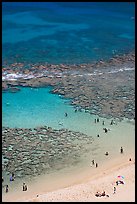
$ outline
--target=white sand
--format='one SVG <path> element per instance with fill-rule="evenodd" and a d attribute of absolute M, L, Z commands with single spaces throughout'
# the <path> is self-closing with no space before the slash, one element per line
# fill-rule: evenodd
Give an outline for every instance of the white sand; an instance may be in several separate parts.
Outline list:
<path fill-rule="evenodd" d="M 36 202 L 34 201 L 43 202 L 47 202 L 47 201 L 51 202 L 58 201 L 56 202 L 62 201 L 60 202 L 67 201 L 78 201 L 87 202 L 91 201 L 100 202 L 109 202 L 114 201 L 119 202 L 117 201 L 125 202 L 123 201 L 134 202 L 135 200 L 135 166 L 132 161 L 132 164 L 127 164 L 122 167 L 116 167 L 118 168 L 109 173 L 105 173 L 104 175 L 101 175 L 97 178 L 89 181 L 89 182 L 77 185 L 51 192 L 47 193 L 43 195 L 40 195 L 36 198 L 30 200 L 28 201 Z M 124 175 L 125 179 L 125 183 L 124 185 L 120 184 L 117 186 L 115 184 L 116 179 L 118 175 Z M 108 193 L 110 197 L 96 197 L 95 194 L 98 191 L 102 191 L 105 190 L 107 195 Z M 113 194 L 113 187 L 116 186 L 116 194 Z M 108 172 L 110 171 L 109 169 Z"/>
<path fill-rule="evenodd" d="M 133 160 L 120 164 L 122 165 L 117 165 L 115 168 L 109 169 L 107 171 L 99 173 L 93 178 L 89 178 L 89 181 L 84 182 L 81 184 L 74 185 L 66 188 L 64 188 L 50 192 L 39 194 L 37 198 L 37 195 L 36 195 L 31 194 L 29 199 L 24 197 L 24 199 L 19 199 L 18 195 L 17 197 L 16 195 L 16 200 L 14 197 L 14 201 L 22 202 L 56 202 L 54 201 L 61 202 L 72 202 L 70 201 L 76 202 L 80 201 L 81 202 L 129 202 L 135 202 L 135 163 Z M 119 184 L 117 187 L 115 183 L 118 175 L 122 175 L 126 178 L 124 178 L 125 184 Z M 96 197 L 95 194 L 97 191 L 102 192 L 104 189 L 107 195 L 109 195 L 109 197 Z M 113 194 L 113 187 L 116 186 L 116 194 Z"/>
<path fill-rule="evenodd" d="M 22 201 L 74 201 L 93 201 L 97 202 L 104 201 L 124 201 L 135 202 L 135 167 L 134 163 L 135 141 L 135 136 L 134 127 L 129 123 L 119 123 L 115 126 L 111 127 L 111 130 L 108 134 L 102 133 L 102 125 L 101 127 L 97 126 L 97 130 L 101 133 L 101 137 L 98 139 L 96 136 L 94 140 L 94 145 L 91 144 L 91 151 L 89 151 L 83 156 L 83 160 L 77 168 L 69 169 L 67 166 L 64 172 L 64 170 L 56 172 L 56 174 L 43 175 L 39 176 L 35 181 L 34 177 L 31 183 L 29 180 L 22 180 L 18 183 L 16 179 L 13 183 L 9 183 L 9 191 L 7 195 L 5 192 L 5 188 L 2 194 L 2 201 L 7 202 L 7 201 L 11 202 Z M 117 192 L 113 196 L 113 188 L 118 175 L 125 175 L 125 185 L 119 185 L 117 188 Z M 94 196 L 97 191 L 104 191 L 111 196 L 109 197 L 105 197 L 98 198 Z M 97 161 L 99 165 L 98 168 L 90 167 L 90 163 L 93 158 Z M 22 182 L 26 182 L 28 186 L 28 191 L 23 193 L 22 188 Z M 124 146 L 124 154 L 120 154 L 119 151 L 120 146 Z M 104 156 L 106 149 L 109 153 L 109 156 Z M 133 159 L 130 163 L 128 160 L 130 157 Z M 37 194 L 39 195 L 37 198 Z"/>

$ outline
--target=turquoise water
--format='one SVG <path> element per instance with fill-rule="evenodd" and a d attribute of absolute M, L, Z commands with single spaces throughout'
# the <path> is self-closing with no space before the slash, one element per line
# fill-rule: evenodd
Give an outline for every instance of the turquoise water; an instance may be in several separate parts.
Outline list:
<path fill-rule="evenodd" d="M 33 191 L 35 195 L 38 194 L 38 189 L 43 190 L 43 192 L 56 189 L 55 181 L 57 178 L 57 183 L 60 184 L 60 179 L 64 175 L 64 180 L 68 179 L 65 183 L 73 184 L 77 179 L 77 175 L 81 175 L 80 179 L 88 173 L 92 174 L 96 174 L 96 170 L 90 167 L 91 161 L 93 157 L 99 164 L 99 170 L 104 168 L 108 169 L 108 164 L 112 165 L 114 159 L 119 157 L 119 150 L 122 145 L 125 151 L 125 156 L 130 155 L 134 155 L 135 133 L 135 126 L 134 121 L 123 120 L 121 122 L 117 119 L 115 120 L 116 124 L 114 125 L 110 125 L 111 119 L 99 118 L 100 122 L 95 124 L 94 120 L 97 116 L 87 113 L 83 110 L 80 112 L 75 112 L 74 107 L 69 104 L 71 100 L 66 100 L 59 95 L 51 93 L 52 87 L 42 88 L 38 88 L 20 87 L 20 91 L 16 93 L 3 92 L 2 97 L 2 126 L 17 127 L 31 128 L 44 125 L 47 125 L 57 129 L 63 128 L 67 128 L 70 130 L 82 132 L 87 134 L 93 137 L 93 143 L 88 144 L 88 146 L 84 144 L 82 145 L 89 150 L 85 152 L 81 152 L 80 158 L 80 162 L 73 166 L 69 166 L 69 160 L 62 164 L 62 170 L 54 173 L 56 174 L 46 174 L 46 172 L 42 173 L 45 174 L 32 179 L 33 180 L 26 179 L 29 187 L 29 192 Z M 25 179 L 16 179 L 14 183 L 9 183 L 9 176 L 4 175 L 5 180 L 9 185 L 10 190 L 7 196 L 5 192 L 3 187 L 3 200 L 8 199 L 11 201 L 13 196 L 17 195 L 17 191 L 20 195 L 20 199 L 24 199 L 21 187 Z M 107 158 L 103 155 L 107 150 L 111 155 Z M 107 134 L 103 131 L 103 127 L 106 127 L 110 129 Z M 101 125 L 103 120 L 105 121 L 105 126 Z M 98 139 L 97 134 L 101 135 Z M 65 170 L 64 165 L 68 166 Z M 70 178 L 73 174 L 74 179 Z M 65 113 L 69 114 L 65 117 Z"/>
<path fill-rule="evenodd" d="M 67 128 L 75 131 L 81 131 L 88 134 L 95 129 L 94 120 L 97 116 L 87 113 L 86 114 L 84 110 L 75 112 L 74 106 L 70 105 L 70 100 L 64 99 L 61 95 L 53 94 L 51 93 L 52 87 L 42 88 L 30 88 L 22 87 L 20 92 L 14 93 L 4 92 L 2 96 L 2 126 L 11 127 L 17 127 L 32 128 L 44 125 L 50 126 L 50 127 L 59 129 L 62 128 Z M 66 118 L 65 113 L 69 114 Z"/>
<path fill-rule="evenodd" d="M 135 7 L 134 3 L 124 2 L 69 2 L 19 2 L 21 3 L 13 2 L 2 2 L 2 51 L 3 63 L 21 62 L 26 63 L 38 63 L 46 62 L 54 64 L 63 63 L 86 63 L 98 60 L 102 58 L 107 59 L 116 54 L 120 54 L 127 53 L 134 50 L 135 36 L 135 23 L 134 19 L 135 13 Z"/>
<path fill-rule="evenodd" d="M 65 63 L 87 63 L 101 59 L 107 59 L 117 54 L 127 53 L 134 50 L 135 38 L 135 23 L 134 19 L 135 11 L 135 7 L 134 3 L 125 2 L 125 3 L 120 2 L 116 3 L 112 2 L 108 3 L 86 2 L 52 2 L 19 2 L 2 2 L 2 58 L 3 64 L 9 64 L 15 62 L 22 62 L 29 66 L 30 63 L 43 63 L 47 62 L 52 64 Z M 110 119 L 100 118 L 100 123 L 95 124 L 94 119 L 98 117 L 82 110 L 75 112 L 74 107 L 70 105 L 70 99 L 64 99 L 61 95 L 51 94 L 52 87 L 42 88 L 38 88 L 20 87 L 20 91 L 16 93 L 2 92 L 2 127 L 9 127 L 32 128 L 45 125 L 57 129 L 66 128 L 70 130 L 77 131 L 87 134 L 93 137 L 94 141 L 86 155 L 81 152 L 81 163 L 77 165 L 77 169 L 76 176 L 79 171 L 79 167 L 89 168 L 92 175 L 90 164 L 92 155 L 99 164 L 99 168 L 103 166 L 107 159 L 112 162 L 114 158 L 119 157 L 119 150 L 120 146 L 124 147 L 126 154 L 134 152 L 135 137 L 134 126 L 134 121 L 125 120 L 121 122 L 116 120 L 117 125 L 110 126 Z M 21 186 L 24 181 L 16 179 L 14 183 L 9 185 L 10 189 L 9 193 L 4 195 L 10 198 L 12 192 L 16 195 L 20 190 L 19 196 L 23 196 Z M 52 188 L 54 188 L 54 177 L 49 180 L 44 176 L 46 187 L 41 188 L 41 182 L 39 182 L 40 190 L 44 191 L 53 183 Z M 102 123 L 103 119 L 106 127 L 110 129 L 109 134 L 104 133 Z M 110 157 L 106 158 L 104 155 L 105 151 L 110 152 Z M 74 174 L 72 166 L 68 171 Z M 59 182 L 63 174 L 59 172 Z M 32 191 L 35 182 L 33 180 Z M 97 134 L 101 134 L 98 139 Z M 34 191 L 36 196 L 38 191 Z M 65 178 L 68 176 L 64 173 Z M 64 116 L 67 112 L 67 117 Z M 63 163 L 62 168 L 65 167 Z"/>
<path fill-rule="evenodd" d="M 89 135 L 97 135 L 99 130 L 102 131 L 103 125 L 102 127 L 102 122 L 104 119 L 106 125 L 110 128 L 113 128 L 110 124 L 111 119 L 100 118 L 100 124 L 97 129 L 94 120 L 99 116 L 88 113 L 84 110 L 75 112 L 76 107 L 70 105 L 71 99 L 64 99 L 61 95 L 53 94 L 51 93 L 52 87 L 51 86 L 44 88 L 38 88 L 20 87 L 20 91 L 16 93 L 3 92 L 2 97 L 2 127 L 9 127 L 16 128 L 14 127 L 27 128 L 33 128 L 45 125 L 57 129 L 66 128 L 75 131 L 79 131 Z M 66 118 L 65 113 L 68 113 Z"/>
<path fill-rule="evenodd" d="M 49 88 L 21 88 L 21 91 L 13 94 L 14 93 L 3 93 L 2 105 L 3 109 L 3 116 L 2 114 L 3 122 L 3 126 L 18 127 L 34 127 L 49 124 L 49 125 L 53 123 L 58 124 L 59 120 L 64 118 L 64 113 L 70 108 L 69 106 L 65 106 L 66 101 L 68 100 L 61 100 L 59 96 L 54 94 L 51 94 L 50 92 L 52 88 L 48 87 Z"/>

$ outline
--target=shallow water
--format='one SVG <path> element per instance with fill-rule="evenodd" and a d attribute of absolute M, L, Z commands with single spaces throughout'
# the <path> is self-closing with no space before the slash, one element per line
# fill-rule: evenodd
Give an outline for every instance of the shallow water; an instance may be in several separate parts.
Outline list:
<path fill-rule="evenodd" d="M 124 54 L 134 50 L 134 42 L 135 38 L 134 29 L 135 25 L 134 18 L 134 3 L 87 3 L 89 2 L 69 3 L 58 2 L 50 3 L 23 3 L 9 3 L 2 3 L 2 54 L 3 62 L 7 64 L 15 62 L 32 63 L 43 63 L 47 62 L 52 64 L 65 63 L 88 63 L 102 58 L 106 60 L 116 54 Z M 86 175 L 86 170 L 90 171 L 91 175 L 96 173 L 103 168 L 107 168 L 106 163 L 112 163 L 115 159 L 120 157 L 121 161 L 125 159 L 128 160 L 127 156 L 134 155 L 135 147 L 135 126 L 134 121 L 114 119 L 117 124 L 110 125 L 111 119 L 99 118 L 100 122 L 95 124 L 94 120 L 98 117 L 87 112 L 86 114 L 84 110 L 75 112 L 74 107 L 70 105 L 70 100 L 63 99 L 60 95 L 48 93 L 53 89 L 51 87 L 45 88 L 25 88 L 16 93 L 12 93 L 6 92 L 2 94 L 2 126 L 33 128 L 39 126 L 46 125 L 56 129 L 66 128 L 75 131 L 81 132 L 93 137 L 93 143 L 86 145 L 87 151 L 81 152 L 80 162 L 70 166 L 68 161 L 62 165 L 62 170 L 56 171 L 52 174 L 45 174 L 32 179 L 25 180 L 29 185 L 29 189 L 28 193 L 34 190 L 35 194 L 39 191 L 45 191 L 52 190 L 61 186 L 70 185 L 85 177 Z M 10 190 L 7 196 L 3 189 L 3 195 L 5 200 L 12 194 L 22 196 L 22 184 L 25 179 L 16 179 L 15 182 L 9 184 Z M 90 166 L 92 158 L 99 164 L 99 168 L 95 169 Z M 121 145 L 124 149 L 124 156 L 119 154 Z M 110 129 L 106 135 L 103 130 L 103 126 Z M 104 155 L 106 151 L 110 152 L 108 158 Z M 5 178 L 5 182 L 9 183 L 9 176 Z M 66 180 L 66 184 L 61 184 L 62 180 Z M 104 119 L 105 125 L 101 125 Z M 101 137 L 96 137 L 98 133 Z M 67 112 L 67 117 L 64 116 Z"/>
<path fill-rule="evenodd" d="M 18 179 L 16 178 L 14 182 L 9 182 L 9 176 L 5 178 L 5 183 L 9 183 L 9 192 L 7 196 L 3 187 L 3 200 L 8 200 L 8 198 L 11 202 L 13 198 L 18 198 L 19 201 L 26 198 L 34 197 L 38 194 L 40 194 L 57 189 L 69 186 L 83 181 L 85 182 L 88 177 L 94 177 L 98 172 L 102 172 L 123 162 L 128 161 L 130 156 L 134 160 L 135 142 L 134 122 L 133 124 L 126 121 L 119 122 L 116 126 L 114 124 L 112 128 L 109 124 L 110 120 L 105 120 L 106 125 L 112 130 L 106 134 L 102 129 L 102 124 L 95 124 L 97 132 L 100 134 L 100 138 L 96 137 L 96 133 L 92 130 L 91 134 L 94 135 L 94 139 L 93 143 L 85 147 L 89 150 L 83 154 L 81 151 L 81 155 L 80 162 L 72 166 L 69 165 L 69 160 L 67 160 L 67 163 L 62 164 L 62 169 L 51 173 L 43 172 L 43 175 L 35 177 L 29 177 Z M 25 195 L 22 191 L 22 182 L 26 182 L 28 186 L 28 191 Z M 98 163 L 98 167 L 96 170 L 95 166 L 91 166 L 91 162 L 93 159 Z M 122 156 L 120 153 L 120 147 L 123 146 L 124 150 L 124 154 Z M 105 156 L 105 151 L 109 151 L 109 156 Z M 18 197 L 17 195 L 18 192 Z"/>
<path fill-rule="evenodd" d="M 15 127 L 26 128 L 33 128 L 46 125 L 55 129 L 61 129 L 63 128 L 83 133 L 93 137 L 96 141 L 98 138 L 101 143 L 102 138 L 106 138 L 108 143 L 110 144 L 110 147 L 119 141 L 122 144 L 123 141 L 125 145 L 132 145 L 134 137 L 134 121 L 129 121 L 127 118 L 121 121 L 118 119 L 113 119 L 115 123 L 114 125 L 110 125 L 111 119 L 101 118 L 96 115 L 90 114 L 88 111 L 86 114 L 85 110 L 75 112 L 74 106 L 70 105 L 70 100 L 66 100 L 59 95 L 51 93 L 52 87 L 42 88 L 32 88 L 20 87 L 20 91 L 16 93 L 12 93 L 6 92 L 3 93 L 2 102 L 2 125 L 6 127 L 17 128 Z M 110 130 L 106 134 L 103 129 L 105 127 Z M 95 123 L 95 118 L 99 118 L 99 122 Z M 68 113 L 66 118 L 65 113 Z M 105 124 L 102 125 L 103 120 Z M 99 138 L 96 136 L 99 134 Z"/>
<path fill-rule="evenodd" d="M 62 164 L 62 170 L 56 170 L 51 173 L 43 172 L 43 175 L 32 178 L 25 178 L 25 180 L 29 186 L 30 189 L 28 194 L 33 192 L 34 189 L 35 194 L 39 192 L 36 186 L 41 186 L 42 192 L 56 189 L 59 187 L 67 186 L 79 181 L 87 176 L 91 170 L 92 175 L 96 174 L 98 170 L 90 166 L 93 159 L 99 164 L 99 170 L 107 168 L 107 163 L 112 165 L 114 160 L 120 156 L 120 147 L 122 146 L 124 149 L 124 155 L 123 159 L 128 159 L 127 156 L 134 155 L 135 147 L 134 148 L 135 140 L 135 128 L 134 121 L 132 120 L 125 119 L 121 121 L 118 119 L 114 119 L 115 123 L 114 125 L 110 125 L 111 119 L 101 118 L 99 117 L 99 122 L 95 123 L 94 121 L 98 116 L 92 115 L 89 113 L 85 113 L 85 110 L 75 112 L 74 107 L 69 104 L 70 101 L 62 98 L 63 97 L 56 94 L 52 94 L 49 92 L 53 89 L 51 87 L 43 88 L 30 88 L 22 87 L 19 92 L 15 93 L 3 92 L 2 103 L 2 110 L 3 126 L 16 127 L 27 127 L 32 128 L 38 126 L 46 125 L 50 126 L 55 129 L 68 128 L 69 130 L 78 131 L 86 134 L 93 137 L 93 142 L 85 146 L 86 151 L 79 150 L 80 154 L 79 162 L 74 164 L 71 166 L 68 159 L 66 163 Z M 17 178 L 15 182 L 11 183 L 9 181 L 9 176 L 4 176 L 6 182 L 9 183 L 10 191 L 9 196 L 14 196 L 17 191 L 19 192 L 20 196 L 23 196 L 21 192 L 21 187 L 24 179 L 19 179 Z M 4 199 L 8 199 L 7 195 L 5 193 L 3 187 L 3 193 Z M 109 130 L 106 134 L 103 129 L 105 127 L 109 129 Z M 109 151 L 109 156 L 105 156 L 105 151 Z M 62 185 L 59 181 L 61 176 L 62 178 Z M 68 116 L 66 118 L 64 112 L 67 112 Z M 104 119 L 105 125 L 101 125 Z M 46 183 L 40 183 L 45 179 Z M 99 134 L 99 137 L 96 135 Z M 64 178 L 67 176 L 67 179 Z"/>
<path fill-rule="evenodd" d="M 17 93 L 3 92 L 2 103 L 2 125 L 6 127 L 17 128 L 15 127 L 26 128 L 32 128 L 46 125 L 56 129 L 66 128 L 74 131 L 78 131 L 82 132 L 86 134 L 91 134 L 91 131 L 96 129 L 95 120 L 98 116 L 91 114 L 87 111 L 86 113 L 84 109 L 79 110 L 79 107 L 75 107 L 70 105 L 71 99 L 65 99 L 60 95 L 51 93 L 53 87 L 49 87 L 45 88 L 38 88 L 20 87 L 20 89 Z M 102 125 L 103 118 L 99 120 Z M 67 118 L 65 115 L 67 112 Z M 77 112 L 74 111 L 77 109 Z"/>

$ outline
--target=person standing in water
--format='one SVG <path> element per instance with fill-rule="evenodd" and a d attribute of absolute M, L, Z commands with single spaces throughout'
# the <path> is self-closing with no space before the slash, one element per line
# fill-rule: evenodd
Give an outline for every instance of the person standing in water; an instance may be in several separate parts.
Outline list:
<path fill-rule="evenodd" d="M 93 161 L 92 159 L 92 165 L 96 164 L 95 163 L 94 159 Z"/>
<path fill-rule="evenodd" d="M 6 185 L 6 193 L 8 193 L 9 189 L 8 185 Z"/>

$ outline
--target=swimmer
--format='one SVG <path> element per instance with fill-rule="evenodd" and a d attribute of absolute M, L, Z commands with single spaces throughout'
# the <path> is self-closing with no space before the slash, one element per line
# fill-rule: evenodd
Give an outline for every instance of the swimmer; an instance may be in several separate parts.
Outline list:
<path fill-rule="evenodd" d="M 59 125 L 63 126 L 63 123 L 61 122 L 59 122 Z"/>

